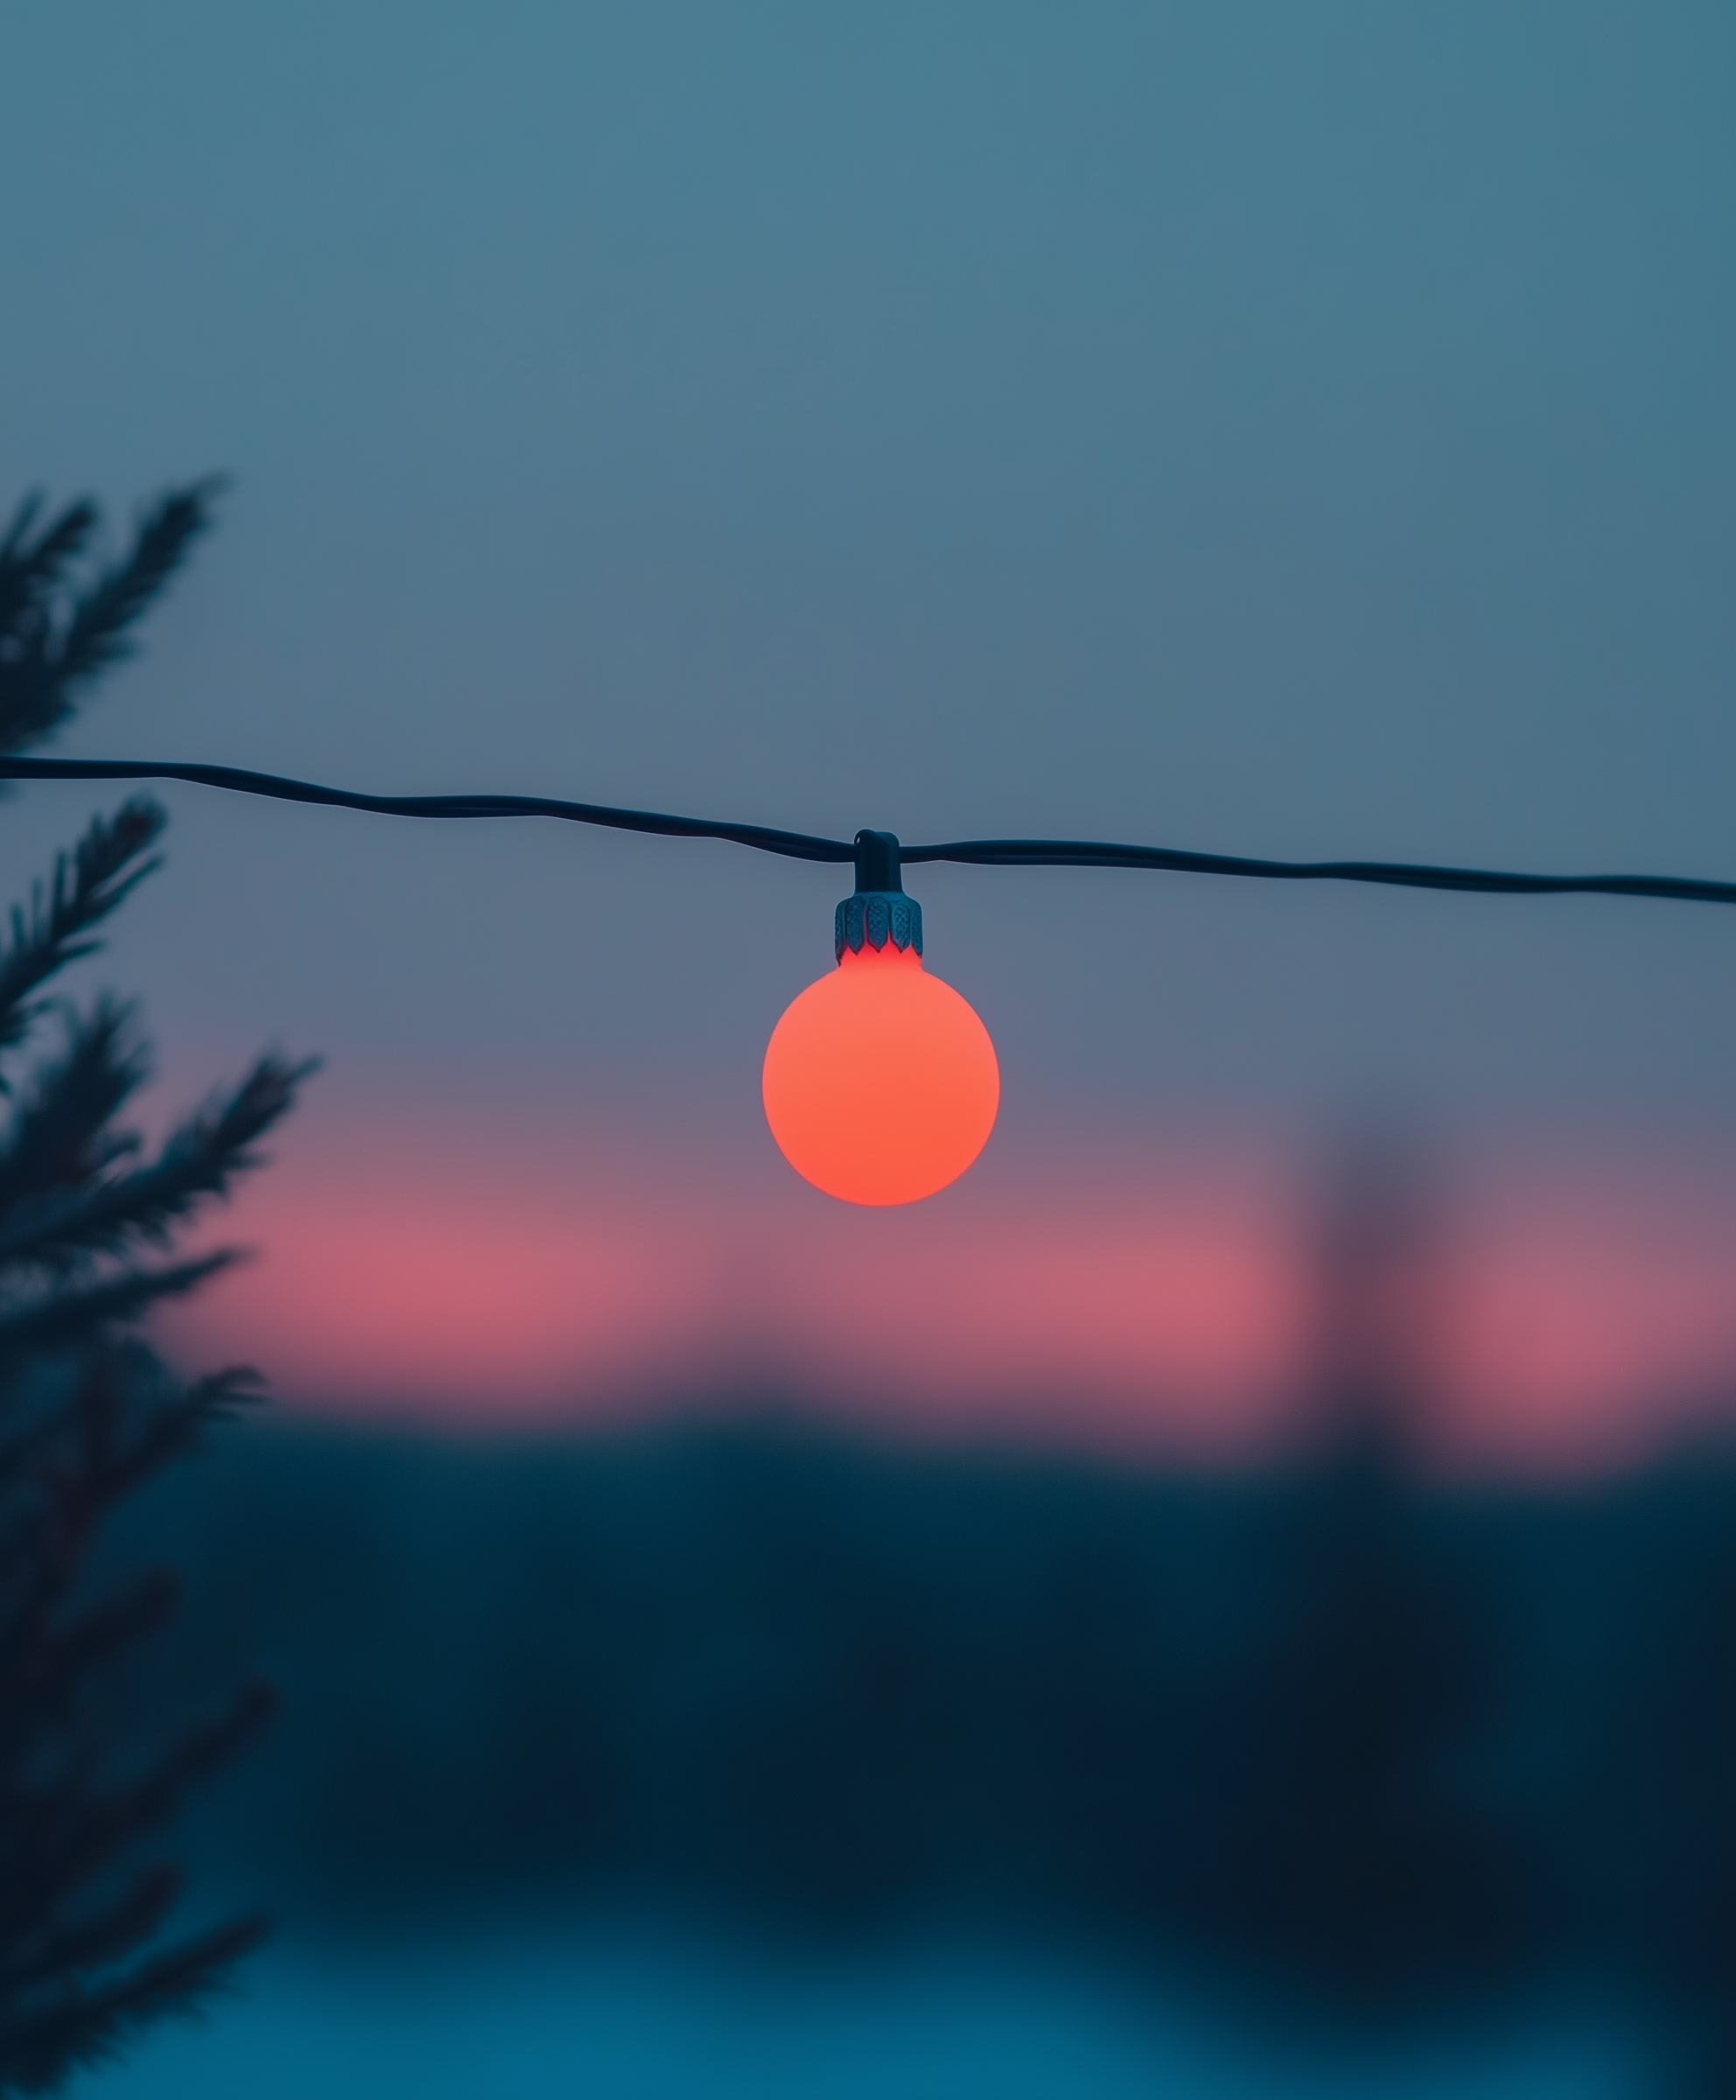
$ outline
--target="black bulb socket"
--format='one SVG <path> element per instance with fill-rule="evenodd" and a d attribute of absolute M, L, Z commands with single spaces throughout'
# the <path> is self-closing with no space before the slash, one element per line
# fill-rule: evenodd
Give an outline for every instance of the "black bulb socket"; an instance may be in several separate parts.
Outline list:
<path fill-rule="evenodd" d="M 899 839 L 892 832 L 861 830 L 855 836 L 856 892 L 837 906 L 835 915 L 835 957 L 841 962 L 846 949 L 859 955 L 864 945 L 878 952 L 890 942 L 900 953 L 912 948 L 919 957 L 923 950 L 920 906 L 902 891 Z"/>

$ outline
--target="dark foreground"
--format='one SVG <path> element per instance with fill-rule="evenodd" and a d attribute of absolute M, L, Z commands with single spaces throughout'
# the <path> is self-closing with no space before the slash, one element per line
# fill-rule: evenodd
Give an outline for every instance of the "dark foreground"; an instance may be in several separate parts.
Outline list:
<path fill-rule="evenodd" d="M 139 1708 L 263 1664 L 284 1697 L 275 1733 L 188 1835 L 199 1886 L 269 1902 L 298 1959 L 346 1964 L 347 1953 L 557 1917 L 595 1948 L 596 1920 L 679 1921 L 682 1933 L 860 1976 L 915 1945 L 975 1946 L 1161 1990 L 1265 2033 L 1384 2047 L 1413 2034 L 1523 2024 L 1538 2007 L 1586 2006 L 1663 2039 L 1671 2090 L 1728 2090 L 1736 1991 L 1736 1466 L 1704 1456 L 1590 1493 L 1427 1491 L 1368 1452 L 1264 1479 L 1191 1480 L 993 1457 L 893 1455 L 766 1426 L 507 1446 L 343 1435 L 251 1424 L 139 1511 L 118 1552 L 172 1558 L 187 1579 L 184 1620 Z"/>

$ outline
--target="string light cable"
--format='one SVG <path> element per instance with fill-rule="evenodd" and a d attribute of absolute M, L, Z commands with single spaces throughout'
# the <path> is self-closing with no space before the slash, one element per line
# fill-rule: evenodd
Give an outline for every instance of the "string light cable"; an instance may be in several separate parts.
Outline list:
<path fill-rule="evenodd" d="M 963 998 L 922 967 L 922 907 L 902 890 L 903 865 L 938 863 L 1002 867 L 1096 867 L 1278 880 L 1339 881 L 1446 892 L 1515 895 L 1593 894 L 1736 905 L 1736 883 L 1656 875 L 1547 875 L 1368 860 L 1284 861 L 1094 841 L 1006 838 L 904 846 L 892 833 L 864 830 L 847 842 L 759 825 L 704 820 L 546 797 L 497 794 L 386 796 L 340 789 L 264 773 L 221 766 L 0 756 L 0 781 L 172 780 L 291 802 L 419 819 L 547 818 L 666 837 L 721 840 L 795 859 L 855 867 L 855 889 L 835 910 L 835 969 L 794 999 L 774 1031 L 762 1072 L 762 1094 L 772 1133 L 796 1171 L 825 1193 L 860 1204 L 896 1205 L 931 1194 L 964 1172 L 985 1144 L 998 1109 L 998 1068 L 986 1029 Z"/>
<path fill-rule="evenodd" d="M 758 825 L 704 820 L 545 797 L 494 794 L 398 796 L 368 794 L 242 768 L 194 764 L 58 760 L 0 756 L 0 780 L 175 780 L 277 800 L 406 817 L 433 819 L 543 817 L 658 836 L 727 841 L 794 858 L 842 864 L 857 860 L 863 837 L 887 838 L 891 834 L 861 834 L 852 844 Z M 1736 883 L 1648 875 L 1556 876 L 1379 861 L 1292 862 L 1102 842 L 1042 839 L 984 839 L 897 848 L 902 864 L 942 862 L 977 865 L 1110 867 L 1272 879 L 1337 880 L 1443 891 L 1510 894 L 1595 893 L 1736 905 Z"/>

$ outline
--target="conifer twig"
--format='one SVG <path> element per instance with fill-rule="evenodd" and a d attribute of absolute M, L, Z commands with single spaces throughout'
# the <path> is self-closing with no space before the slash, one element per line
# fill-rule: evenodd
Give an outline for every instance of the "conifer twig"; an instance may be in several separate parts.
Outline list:
<path fill-rule="evenodd" d="M 0 2090 L 42 2091 L 59 2082 L 69 2068 L 91 2068 L 108 2060 L 130 2035 L 166 2012 L 192 2011 L 222 1984 L 235 1962 L 269 1937 L 269 1926 L 264 1919 L 251 1915 L 220 1927 L 100 1986 L 68 1989 L 0 2024 Z"/>
<path fill-rule="evenodd" d="M 94 817 L 72 856 L 59 854 L 47 891 L 38 883 L 33 889 L 30 914 L 13 906 L 8 944 L 0 952 L 0 1054 L 18 1045 L 39 1008 L 32 997 L 46 980 L 70 963 L 94 952 L 100 944 L 88 936 L 161 862 L 158 858 L 144 859 L 167 822 L 166 813 L 148 797 L 130 797 L 110 818 Z"/>
<path fill-rule="evenodd" d="M 289 1110 L 299 1082 L 318 1068 L 314 1060 L 293 1067 L 279 1058 L 263 1057 L 230 1095 L 215 1098 L 174 1130 L 154 1162 L 108 1178 L 69 1178 L 0 1212 L 0 1266 L 25 1264 L 63 1269 L 100 1255 L 118 1255 L 135 1241 L 165 1245 L 172 1228 L 185 1222 L 202 1200 L 227 1197 L 234 1177 L 262 1163 L 250 1147 Z M 0 1161 L 0 1191 L 7 1186 L 6 1161 Z"/>
<path fill-rule="evenodd" d="M 43 504 L 39 494 L 25 497 L 0 545 L 0 749 L 12 752 L 43 740 L 66 722 L 84 690 L 135 649 L 135 630 L 143 616 L 164 591 L 212 520 L 222 479 L 210 477 L 167 492 L 140 516 L 129 550 L 79 590 L 73 572 L 102 522 L 98 507 L 88 499 L 72 503 L 32 541 L 31 535 Z"/>
<path fill-rule="evenodd" d="M 245 1258 L 240 1250 L 224 1249 L 205 1256 L 156 1270 L 130 1270 L 84 1290 L 51 1292 L 0 1318 L 0 1355 L 10 1350 L 50 1347 L 73 1340 L 96 1325 L 136 1320 L 150 1305 L 167 1298 L 186 1295 L 214 1275 Z"/>

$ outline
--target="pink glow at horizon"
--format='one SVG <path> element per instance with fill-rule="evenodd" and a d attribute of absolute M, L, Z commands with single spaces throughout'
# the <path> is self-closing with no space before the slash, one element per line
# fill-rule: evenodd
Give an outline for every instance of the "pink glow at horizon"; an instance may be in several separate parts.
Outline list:
<path fill-rule="evenodd" d="M 264 1256 L 161 1324 L 171 1353 L 188 1362 L 257 1361 L 285 1401 L 331 1411 L 478 1426 L 597 1423 L 762 1399 L 918 1438 L 1004 1435 L 1047 1445 L 1214 1460 L 1255 1456 L 1294 1434 L 1317 1315 L 1306 1182 L 1276 1149 L 1235 1143 L 1075 1142 L 1056 1161 L 985 1164 L 942 1197 L 905 1211 L 863 1213 L 807 1190 L 777 1160 L 741 1162 L 651 1130 L 575 1134 L 560 1158 L 507 1131 L 454 1154 L 452 1124 L 408 1103 L 392 1116 L 285 1137 L 279 1162 L 217 1226 Z M 1736 1209 L 1712 1187 L 1616 1158 L 1466 1176 L 1439 1264 L 1445 1322 L 1428 1432 L 1445 1457 L 1472 1464 L 1577 1472 L 1641 1454 L 1722 1393 L 1736 1404 Z"/>

